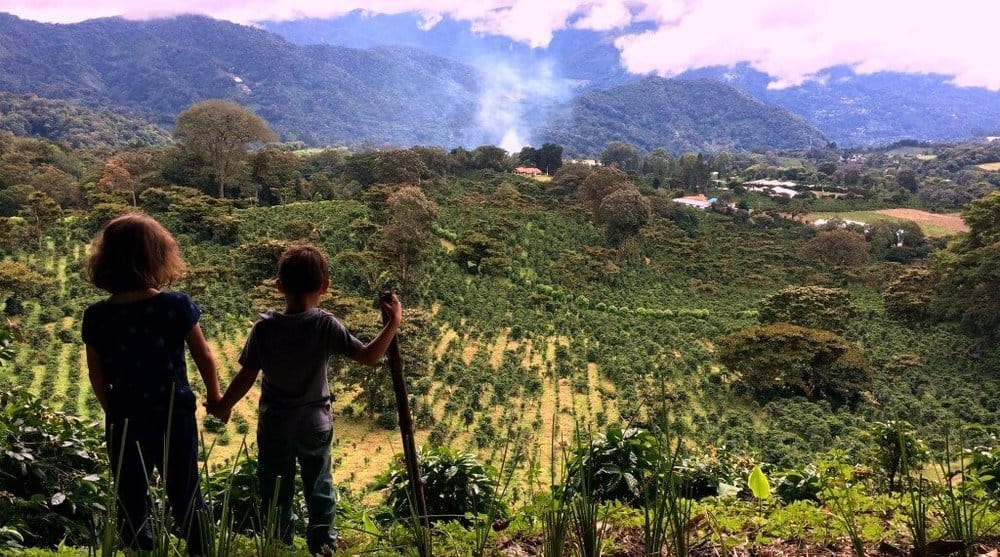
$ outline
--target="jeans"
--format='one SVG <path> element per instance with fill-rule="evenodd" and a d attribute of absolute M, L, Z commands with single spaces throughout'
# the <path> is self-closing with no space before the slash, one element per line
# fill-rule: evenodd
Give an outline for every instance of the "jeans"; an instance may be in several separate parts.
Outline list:
<path fill-rule="evenodd" d="M 311 553 L 319 553 L 324 546 L 336 547 L 337 533 L 333 525 L 337 499 L 331 473 L 331 452 L 332 430 L 305 435 L 299 438 L 268 438 L 258 435 L 258 475 L 262 506 L 262 515 L 266 517 L 273 504 L 277 513 L 278 534 L 285 544 L 291 544 L 294 529 L 292 523 L 292 505 L 296 459 L 300 466 L 305 500 L 309 515 L 306 540 Z"/>
<path fill-rule="evenodd" d="M 202 554 L 202 535 L 199 514 L 207 509 L 200 490 L 198 467 L 198 442 L 196 418 L 193 412 L 176 411 L 170 419 L 168 433 L 168 416 L 157 414 L 129 418 L 117 417 L 106 421 L 106 435 L 112 472 L 116 478 L 118 531 L 123 545 L 129 549 L 152 550 L 154 543 L 150 512 L 149 484 L 154 467 L 159 470 L 160 476 L 165 482 L 166 492 L 174 522 L 187 542 L 188 553 L 196 556 Z"/>

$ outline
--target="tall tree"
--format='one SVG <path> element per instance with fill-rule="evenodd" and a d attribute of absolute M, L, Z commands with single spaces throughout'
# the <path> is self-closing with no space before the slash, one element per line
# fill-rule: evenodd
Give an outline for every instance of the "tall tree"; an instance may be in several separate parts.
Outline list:
<path fill-rule="evenodd" d="M 679 160 L 678 169 L 680 181 L 684 188 L 690 190 L 703 190 L 707 185 L 710 174 L 710 170 L 705 163 L 701 154 L 688 153 L 681 156 Z"/>
<path fill-rule="evenodd" d="M 848 291 L 817 286 L 790 286 L 763 299 L 760 304 L 759 319 L 762 324 L 785 323 L 816 329 L 841 332 L 846 328 L 848 319 L 853 315 Z"/>
<path fill-rule="evenodd" d="M 402 184 L 404 183 L 417 184 L 423 179 L 431 178 L 432 173 L 423 160 L 416 152 L 408 149 L 401 150 L 390 150 L 380 151 L 376 154 L 374 176 L 376 183 Z"/>
<path fill-rule="evenodd" d="M 524 146 L 517 156 L 518 164 L 522 166 L 538 166 L 538 155 L 539 151 L 535 148 L 530 146 Z"/>
<path fill-rule="evenodd" d="M 574 163 L 570 163 L 563 166 L 554 174 L 553 179 L 546 189 L 548 193 L 555 195 L 571 195 L 576 194 L 582 184 L 593 172 L 593 168 L 586 164 Z"/>
<path fill-rule="evenodd" d="M 821 232 L 807 243 L 802 250 L 802 256 L 808 261 L 829 266 L 843 266 L 856 267 L 864 265 L 868 261 L 869 253 L 867 244 L 863 235 L 843 229 L 834 230 Z"/>
<path fill-rule="evenodd" d="M 649 221 L 650 204 L 640 192 L 633 188 L 624 188 L 611 193 L 604 198 L 600 204 L 599 209 L 601 219 L 605 224 L 606 237 L 609 243 L 616 246 L 624 247 L 627 240 L 636 234 Z"/>
<path fill-rule="evenodd" d="M 606 166 L 612 166 L 631 174 L 637 173 L 641 167 L 641 158 L 639 152 L 636 147 L 629 143 L 622 141 L 616 141 L 607 145 L 600 157 L 601 163 Z"/>
<path fill-rule="evenodd" d="M 1000 192 L 995 192 L 983 198 L 972 202 L 962 213 L 971 230 L 959 240 L 952 242 L 944 252 L 937 254 L 935 269 L 940 277 L 934 307 L 939 315 L 945 319 L 959 321 L 967 328 L 976 333 L 993 339 L 1000 338 Z"/>
<path fill-rule="evenodd" d="M 275 141 L 277 137 L 265 121 L 237 103 L 220 100 L 206 100 L 195 104 L 180 114 L 173 135 L 182 148 L 204 160 L 211 169 L 220 199 L 224 198 L 226 189 L 235 186 L 238 179 L 246 174 L 247 168 L 248 149 L 253 144 Z"/>
<path fill-rule="evenodd" d="M 590 214 L 594 222 L 601 223 L 600 210 L 600 205 L 606 196 L 617 190 L 625 188 L 631 185 L 626 174 L 614 167 L 601 167 L 594 170 L 581 184 L 578 191 L 581 202 Z"/>
<path fill-rule="evenodd" d="M 33 239 L 40 242 L 42 238 L 62 216 L 62 211 L 58 203 L 45 193 L 35 192 L 29 195 L 27 202 L 17 214 L 26 221 L 28 231 Z"/>
<path fill-rule="evenodd" d="M 511 170 L 511 161 L 506 150 L 492 145 L 484 145 L 473 150 L 472 155 L 472 166 L 477 169 L 486 169 L 498 171 L 507 171 Z"/>
<path fill-rule="evenodd" d="M 546 142 L 538 150 L 536 154 L 536 165 L 547 174 L 552 175 L 558 171 L 562 166 L 563 147 L 554 143 Z"/>
<path fill-rule="evenodd" d="M 832 332 L 782 323 L 745 329 L 724 337 L 719 344 L 719 359 L 729 370 L 740 373 L 740 383 L 752 392 L 765 398 L 790 394 L 801 395 L 813 400 L 826 398 L 842 402 L 854 399 L 870 386 L 872 376 L 869 362 L 854 345 Z"/>
<path fill-rule="evenodd" d="M 112 192 L 126 192 L 131 198 L 133 206 L 138 206 L 138 197 L 142 190 L 145 189 L 147 180 L 157 173 L 155 160 L 152 153 L 146 150 L 137 150 L 135 151 L 127 151 L 109 159 L 104 165 L 98 184 L 103 191 Z"/>
<path fill-rule="evenodd" d="M 262 203 L 270 205 L 293 199 L 296 195 L 300 178 L 300 173 L 302 161 L 295 153 L 277 149 L 268 148 L 258 151 L 251 156 L 250 163 L 252 180 L 257 187 L 257 200 Z"/>
<path fill-rule="evenodd" d="M 387 200 L 388 212 L 388 222 L 380 231 L 382 252 L 395 266 L 399 276 L 401 293 L 411 293 L 419 277 L 417 269 L 425 258 L 435 239 L 430 228 L 436 220 L 439 207 L 416 186 L 404 186 L 390 195 Z"/>

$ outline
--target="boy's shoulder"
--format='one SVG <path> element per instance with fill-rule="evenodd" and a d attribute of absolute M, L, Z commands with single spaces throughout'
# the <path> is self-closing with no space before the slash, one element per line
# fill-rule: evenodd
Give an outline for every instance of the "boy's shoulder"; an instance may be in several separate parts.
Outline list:
<path fill-rule="evenodd" d="M 328 330 L 330 326 L 337 327 L 343 327 L 342 322 L 332 313 L 319 307 L 300 314 L 285 314 L 275 310 L 270 310 L 258 314 L 258 318 L 254 323 L 252 329 L 257 335 L 266 334 L 292 328 L 300 332 L 303 325 L 314 327 L 317 331 Z"/>

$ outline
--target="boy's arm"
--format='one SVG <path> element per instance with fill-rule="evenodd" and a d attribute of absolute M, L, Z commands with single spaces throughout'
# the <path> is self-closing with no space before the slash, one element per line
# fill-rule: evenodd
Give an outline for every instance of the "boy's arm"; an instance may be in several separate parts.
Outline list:
<path fill-rule="evenodd" d="M 215 405 L 210 405 L 209 410 L 220 419 L 227 421 L 233 407 L 238 402 L 245 396 L 255 383 L 259 373 L 259 369 L 244 366 L 233 379 L 219 402 Z"/>
<path fill-rule="evenodd" d="M 201 330 L 200 325 L 196 323 L 188 333 L 185 338 L 192 357 L 206 386 L 208 402 L 215 403 L 221 399 L 219 383 L 213 354 Z"/>
<path fill-rule="evenodd" d="M 391 302 L 382 304 L 383 309 L 389 314 L 390 319 L 376 337 L 351 357 L 356 361 L 366 365 L 375 365 L 384 354 L 399 328 L 402 318 L 402 307 L 397 297 L 394 294 Z"/>
<path fill-rule="evenodd" d="M 88 374 L 91 385 L 98 400 L 102 408 L 106 414 L 108 407 L 108 402 L 107 385 L 101 361 L 96 351 L 89 343 L 86 347 L 86 358 L 88 369 Z"/>

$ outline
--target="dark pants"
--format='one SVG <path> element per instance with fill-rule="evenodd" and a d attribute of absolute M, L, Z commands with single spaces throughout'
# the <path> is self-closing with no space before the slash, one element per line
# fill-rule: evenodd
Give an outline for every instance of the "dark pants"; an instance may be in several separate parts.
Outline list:
<path fill-rule="evenodd" d="M 126 424 L 124 418 L 107 420 L 107 440 L 112 471 L 116 478 L 119 536 L 125 548 L 151 550 L 154 544 L 150 512 L 149 481 L 155 466 L 163 480 L 174 522 L 187 542 L 188 553 L 194 555 L 202 554 L 201 524 L 198 517 L 206 508 L 200 490 L 198 470 L 198 448 L 196 419 L 193 412 L 176 411 L 170 420 L 168 436 L 168 416 L 145 415 L 128 419 Z"/>
<path fill-rule="evenodd" d="M 284 543 L 291 543 L 293 534 L 292 515 L 292 502 L 294 491 L 295 464 L 297 459 L 301 470 L 305 500 L 309 515 L 307 534 L 307 543 L 311 553 L 319 553 L 324 546 L 335 547 L 337 535 L 333 522 L 337 499 L 332 480 L 330 448 L 333 431 L 324 431 L 298 438 L 266 438 L 258 435 L 258 472 L 262 505 L 262 514 L 266 517 L 273 504 L 277 517 L 278 534 Z"/>

